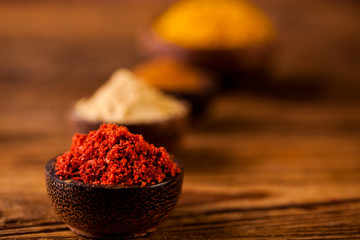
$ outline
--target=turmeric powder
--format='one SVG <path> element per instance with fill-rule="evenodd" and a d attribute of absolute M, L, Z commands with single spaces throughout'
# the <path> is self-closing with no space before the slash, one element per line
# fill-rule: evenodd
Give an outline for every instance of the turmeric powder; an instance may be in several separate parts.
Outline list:
<path fill-rule="evenodd" d="M 152 26 L 154 31 L 161 37 L 166 40 L 179 46 L 192 49 L 204 50 L 225 49 L 233 49 L 266 42 L 273 38 L 274 32 L 273 25 L 259 9 L 251 3 L 244 0 L 181 0 L 175 3 L 155 20 Z"/>

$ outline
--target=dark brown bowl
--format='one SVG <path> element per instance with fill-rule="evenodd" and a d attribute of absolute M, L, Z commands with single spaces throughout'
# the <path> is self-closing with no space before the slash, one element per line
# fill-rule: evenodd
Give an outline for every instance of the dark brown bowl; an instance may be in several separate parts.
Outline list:
<path fill-rule="evenodd" d="M 150 26 L 144 28 L 139 30 L 138 35 L 139 49 L 147 56 L 170 55 L 186 61 L 197 66 L 214 71 L 219 75 L 221 79 L 220 86 L 233 86 L 247 79 L 251 78 L 252 81 L 262 81 L 263 76 L 267 75 L 271 66 L 272 57 L 277 47 L 277 43 L 275 39 L 262 43 L 237 48 L 204 50 L 200 49 L 192 49 L 182 47 L 166 40 L 153 31 Z"/>
<path fill-rule="evenodd" d="M 139 134 L 143 135 L 144 139 L 148 142 L 158 147 L 165 147 L 169 152 L 175 151 L 178 147 L 181 141 L 183 135 L 187 128 L 189 119 L 189 111 L 190 107 L 186 103 L 187 110 L 182 116 L 178 116 L 174 118 L 168 119 L 162 121 L 152 122 L 148 122 L 132 124 L 124 124 L 120 122 L 113 122 L 113 123 L 127 127 L 129 131 L 135 134 Z M 100 125 L 105 122 L 100 122 L 92 121 L 82 118 L 76 114 L 72 107 L 67 114 L 68 120 L 75 132 L 86 134 L 90 131 L 98 129 Z"/>
<path fill-rule="evenodd" d="M 197 120 L 203 117 L 207 114 L 206 113 L 209 108 L 209 106 L 216 93 L 216 89 L 211 87 L 207 88 L 205 88 L 201 91 L 192 92 L 176 91 L 164 90 L 164 92 L 172 95 L 175 96 L 180 99 L 184 99 L 191 103 L 191 115 L 192 119 Z"/>
<path fill-rule="evenodd" d="M 158 88 L 165 93 L 176 97 L 182 101 L 185 100 L 191 104 L 191 117 L 196 120 L 204 115 L 208 109 L 209 104 L 214 97 L 215 97 L 218 90 L 218 79 L 216 75 L 211 71 L 205 70 L 201 68 L 198 68 L 186 62 L 182 61 L 177 58 L 166 56 L 158 56 L 160 57 L 151 58 L 133 67 L 133 71 L 140 77 L 146 81 L 151 84 Z M 162 84 L 157 84 L 155 80 L 154 83 L 151 80 L 147 79 L 146 71 L 150 71 L 148 70 L 143 71 L 142 69 L 151 69 L 151 67 L 161 67 L 165 69 L 166 65 L 160 65 L 168 60 L 183 66 L 187 66 L 191 70 L 196 72 L 198 76 L 198 81 L 199 87 L 192 89 L 174 88 L 167 88 L 160 85 Z M 178 76 L 174 76 L 177 74 L 180 75 L 175 71 L 169 73 L 165 71 L 165 75 L 162 71 L 162 76 L 156 76 L 155 79 L 162 79 L 165 83 L 168 79 L 176 79 L 180 81 L 182 79 Z M 159 61 L 160 63 L 154 65 L 153 61 Z M 162 61 L 162 58 L 166 60 Z"/>
<path fill-rule="evenodd" d="M 113 185 L 98 185 L 80 182 L 73 180 L 61 180 L 54 172 L 55 159 L 51 159 L 45 166 L 45 170 L 47 190 L 52 207 L 57 214 L 68 226 L 71 230 L 80 235 L 87 237 L 101 238 L 105 239 L 131 237 L 141 236 L 152 230 L 164 221 L 175 206 L 181 193 L 183 178 L 183 171 L 173 178 L 165 182 L 159 184 L 142 187 L 135 186 L 129 187 L 124 187 Z"/>

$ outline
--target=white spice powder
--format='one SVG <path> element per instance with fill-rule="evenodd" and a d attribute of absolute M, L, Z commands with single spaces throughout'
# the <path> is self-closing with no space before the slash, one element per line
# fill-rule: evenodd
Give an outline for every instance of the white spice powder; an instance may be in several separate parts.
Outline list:
<path fill-rule="evenodd" d="M 110 122 L 128 124 L 154 122 L 168 119 L 184 115 L 187 110 L 183 103 L 171 96 L 165 94 L 158 89 L 150 85 L 128 70 L 124 69 L 120 69 L 115 71 L 109 80 L 103 85 L 89 98 L 83 98 L 76 102 L 75 107 L 75 113 L 80 117 L 91 121 Z"/>

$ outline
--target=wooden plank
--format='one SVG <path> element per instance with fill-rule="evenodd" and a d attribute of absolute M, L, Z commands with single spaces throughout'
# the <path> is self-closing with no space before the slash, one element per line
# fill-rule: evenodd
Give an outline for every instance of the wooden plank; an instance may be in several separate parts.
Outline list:
<path fill-rule="evenodd" d="M 147 237 L 149 239 L 196 239 L 235 239 L 242 238 L 257 239 L 262 238 L 288 239 L 328 239 L 332 238 L 351 239 L 359 236 L 360 196 L 359 188 L 360 176 L 357 158 L 359 133 L 356 128 L 350 136 L 340 128 L 332 128 L 338 124 L 359 117 L 353 111 L 353 107 L 338 107 L 344 115 L 342 119 L 327 117 L 327 124 L 314 133 L 298 131 L 303 128 L 303 123 L 296 118 L 282 120 L 291 130 L 283 132 L 271 126 L 275 123 L 264 121 L 265 130 L 244 130 L 240 128 L 233 131 L 213 131 L 208 127 L 222 122 L 230 116 L 239 120 L 244 116 L 253 116 L 253 111 L 237 111 L 248 105 L 258 106 L 255 111 L 260 118 L 267 117 L 266 104 L 276 110 L 280 102 L 268 102 L 267 99 L 229 95 L 215 101 L 214 111 L 206 124 L 189 132 L 184 140 L 184 146 L 178 157 L 185 165 L 186 172 L 183 193 L 178 206 L 173 214 L 158 230 Z M 19 141 L 7 141 L 1 146 L 3 159 L 3 167 L 0 171 L 0 201 L 1 221 L 0 234 L 1 238 L 33 239 L 40 238 L 77 238 L 54 214 L 48 204 L 44 185 L 43 166 L 48 156 L 54 149 L 41 150 L 45 143 L 59 144 L 66 141 L 67 134 L 61 134 L 56 138 L 48 134 L 30 135 L 28 139 L 34 138 L 34 144 L 30 143 L 23 149 L 28 149 L 30 153 L 15 150 L 22 145 Z M 300 107 L 298 103 L 293 103 L 282 109 L 288 112 L 295 107 L 304 114 L 317 112 L 319 117 L 312 116 L 311 122 L 320 121 L 323 113 L 316 111 L 323 108 L 323 104 Z M 223 115 L 218 115 L 218 111 L 234 102 L 238 102 Z M 266 103 L 262 108 L 260 103 Z M 7 140 L 12 137 L 2 137 Z"/>
<path fill-rule="evenodd" d="M 261 238 L 272 238 L 285 239 L 289 237 L 296 239 L 308 239 L 315 238 L 322 239 L 337 238 L 348 239 L 359 237 L 360 233 L 359 227 L 360 199 L 349 200 L 349 201 L 283 206 L 276 207 L 248 209 L 244 208 L 234 209 L 230 211 L 210 211 L 201 213 L 195 212 L 182 212 L 181 206 L 176 210 L 166 223 L 160 226 L 158 230 L 147 237 L 151 239 L 165 238 L 170 239 L 188 238 L 191 239 L 233 239 L 245 237 L 250 239 Z M 23 239 L 39 237 L 75 237 L 64 224 L 54 219 L 32 219 L 27 222 L 11 222 L 7 223 L 7 227 L 3 227 L 0 232 L 0 238 L 13 237 L 19 239 Z"/>

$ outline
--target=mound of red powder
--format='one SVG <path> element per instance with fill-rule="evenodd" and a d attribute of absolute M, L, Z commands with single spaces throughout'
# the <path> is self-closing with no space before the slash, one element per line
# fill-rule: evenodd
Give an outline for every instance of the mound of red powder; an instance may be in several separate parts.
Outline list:
<path fill-rule="evenodd" d="M 56 174 L 62 179 L 72 179 L 81 181 L 86 183 L 101 184 L 109 184 L 125 186 L 137 185 L 144 186 L 163 182 L 173 177 L 181 171 L 178 165 L 170 159 L 169 155 L 163 147 L 157 148 L 153 145 L 145 141 L 141 135 L 133 134 L 125 127 L 114 125 L 116 124 L 102 124 L 98 130 L 89 132 L 89 134 L 76 134 L 73 136 L 72 143 L 70 150 L 62 155 L 57 157 L 55 165 Z"/>

